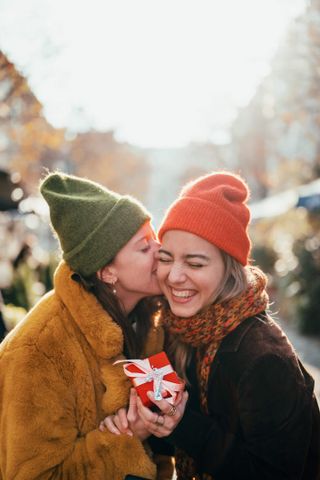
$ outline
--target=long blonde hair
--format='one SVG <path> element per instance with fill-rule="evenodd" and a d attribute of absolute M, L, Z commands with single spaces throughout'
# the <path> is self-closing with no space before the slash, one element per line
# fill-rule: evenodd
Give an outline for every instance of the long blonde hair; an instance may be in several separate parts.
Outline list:
<path fill-rule="evenodd" d="M 246 268 L 231 256 L 223 251 L 220 251 L 225 267 L 225 273 L 222 281 L 216 292 L 212 303 L 216 303 L 226 301 L 239 295 L 246 290 L 248 283 L 247 279 Z M 176 337 L 169 337 L 167 350 L 170 358 L 173 363 L 178 375 L 188 383 L 188 379 L 186 373 L 187 368 L 190 362 L 192 355 L 192 346 L 182 342 Z"/>

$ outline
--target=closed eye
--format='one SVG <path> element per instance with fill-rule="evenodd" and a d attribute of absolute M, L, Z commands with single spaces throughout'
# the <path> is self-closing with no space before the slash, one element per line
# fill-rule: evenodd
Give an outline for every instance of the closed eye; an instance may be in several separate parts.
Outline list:
<path fill-rule="evenodd" d="M 158 258 L 157 260 L 162 263 L 170 263 L 172 260 L 169 258 L 158 257 Z"/>

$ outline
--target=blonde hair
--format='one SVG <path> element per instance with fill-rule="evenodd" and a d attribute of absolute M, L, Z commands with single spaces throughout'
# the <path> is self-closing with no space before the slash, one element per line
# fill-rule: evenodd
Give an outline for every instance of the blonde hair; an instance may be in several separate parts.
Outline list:
<path fill-rule="evenodd" d="M 246 268 L 231 256 L 223 251 L 220 250 L 225 267 L 225 272 L 224 277 L 219 287 L 215 293 L 215 297 L 212 304 L 229 300 L 239 295 L 246 290 L 248 285 Z M 192 355 L 192 347 L 188 344 L 184 343 L 176 337 L 170 337 L 168 343 L 168 353 L 173 362 L 178 375 L 188 383 L 188 379 L 186 374 L 186 370 L 190 362 Z"/>

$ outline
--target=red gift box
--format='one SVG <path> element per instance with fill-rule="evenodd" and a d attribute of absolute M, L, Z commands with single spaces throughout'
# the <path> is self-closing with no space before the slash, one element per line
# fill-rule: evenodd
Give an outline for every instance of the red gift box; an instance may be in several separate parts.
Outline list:
<path fill-rule="evenodd" d="M 169 403 L 174 404 L 178 392 L 184 390 L 185 383 L 180 379 L 172 367 L 165 352 L 161 352 L 157 354 L 142 360 L 138 359 L 122 361 L 126 362 L 123 367 L 125 373 L 131 380 L 137 391 L 137 392 L 145 406 L 150 407 L 155 406 L 148 397 L 147 394 L 148 391 L 153 391 L 156 399 L 160 400 L 165 397 Z"/>

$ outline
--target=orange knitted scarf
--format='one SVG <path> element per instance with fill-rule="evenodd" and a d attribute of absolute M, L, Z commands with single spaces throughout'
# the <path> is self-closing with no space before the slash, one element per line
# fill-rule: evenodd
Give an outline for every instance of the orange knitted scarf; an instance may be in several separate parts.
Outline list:
<path fill-rule="evenodd" d="M 266 277 L 261 270 L 255 267 L 247 267 L 248 277 L 248 286 L 245 292 L 227 301 L 210 305 L 203 311 L 189 318 L 176 317 L 171 311 L 166 311 L 163 320 L 164 327 L 171 335 L 178 336 L 181 341 L 197 348 L 197 370 L 199 383 L 201 410 L 208 415 L 207 394 L 208 379 L 212 363 L 219 347 L 225 336 L 232 331 L 244 320 L 266 310 L 269 299 L 266 290 Z M 193 460 L 182 451 L 178 450 L 176 456 L 177 480 L 206 479 L 213 478 L 208 475 L 199 476 L 196 472 Z"/>

